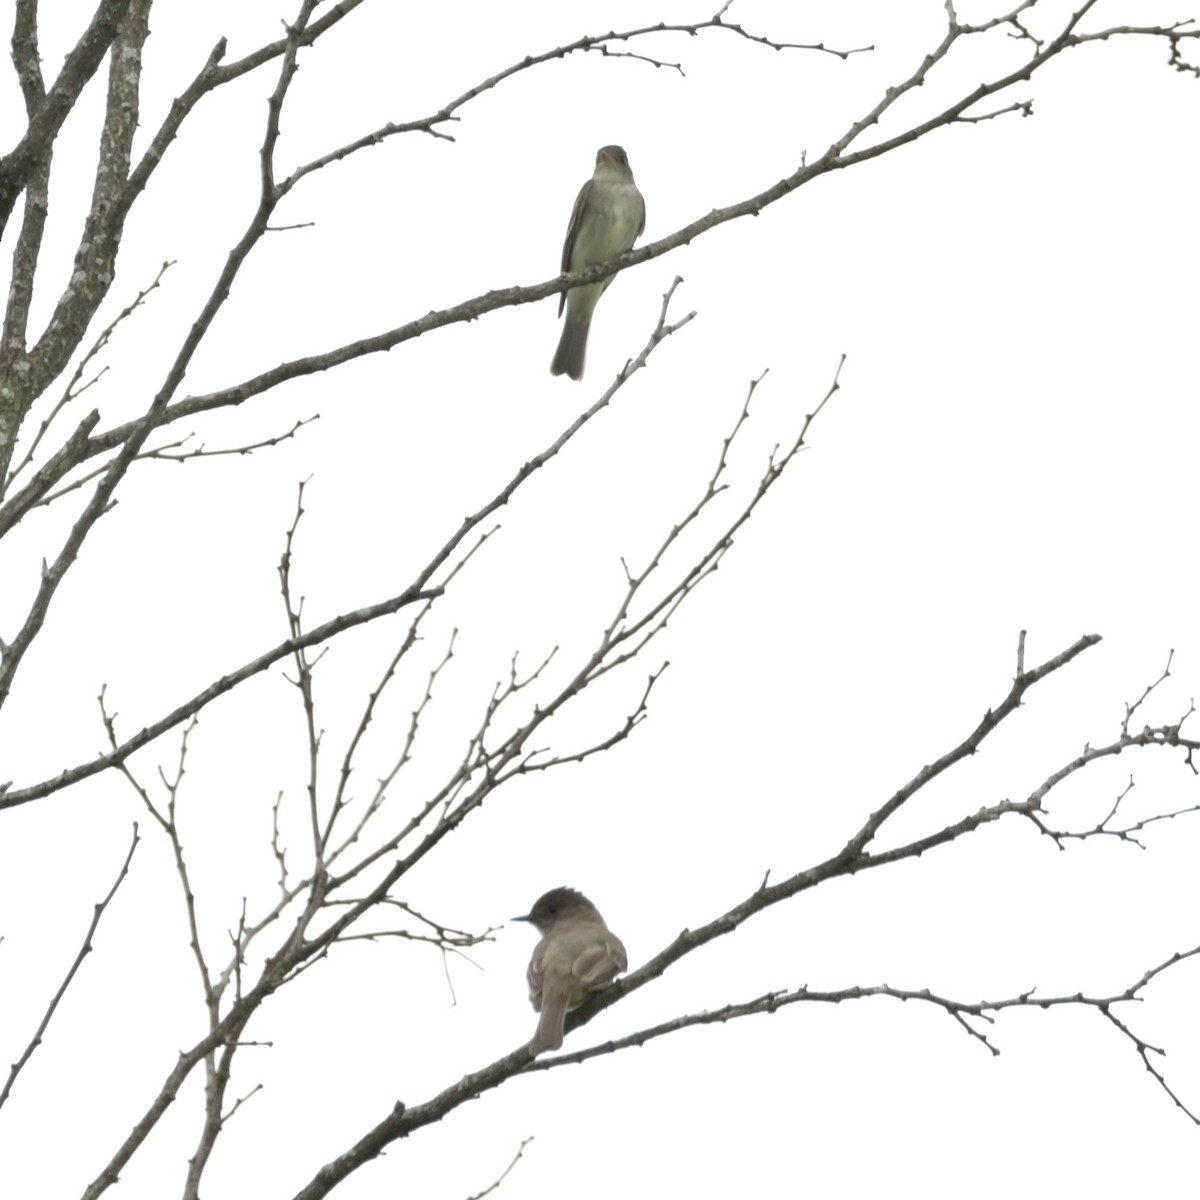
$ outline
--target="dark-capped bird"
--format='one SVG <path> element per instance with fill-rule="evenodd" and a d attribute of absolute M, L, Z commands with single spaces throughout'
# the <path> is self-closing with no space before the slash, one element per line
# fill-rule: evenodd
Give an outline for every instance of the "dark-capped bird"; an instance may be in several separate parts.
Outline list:
<path fill-rule="evenodd" d="M 562 886 L 538 898 L 529 914 L 513 919 L 530 922 L 542 935 L 529 964 L 527 978 L 531 1003 L 540 1016 L 536 1032 L 528 1047 L 532 1056 L 562 1047 L 564 1022 L 567 1011 L 580 1005 L 590 993 L 606 988 L 616 976 L 627 969 L 627 956 L 623 944 L 608 928 L 595 906 L 582 893 Z"/>

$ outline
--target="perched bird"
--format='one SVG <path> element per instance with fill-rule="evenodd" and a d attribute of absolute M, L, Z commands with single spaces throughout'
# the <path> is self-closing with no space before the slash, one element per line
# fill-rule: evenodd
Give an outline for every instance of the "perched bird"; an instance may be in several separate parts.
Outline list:
<path fill-rule="evenodd" d="M 589 994 L 607 987 L 616 976 L 627 969 L 627 956 L 623 944 L 608 928 L 595 906 L 580 893 L 570 888 L 562 887 L 549 891 L 538 899 L 529 914 L 513 919 L 532 923 L 542 935 L 529 964 L 527 975 L 530 1000 L 540 1019 L 528 1052 L 533 1056 L 562 1047 L 565 1016 L 568 1010 L 580 1006 Z"/>
<path fill-rule="evenodd" d="M 563 249 L 561 271 L 574 272 L 619 255 L 630 249 L 645 227 L 645 208 L 643 198 L 635 184 L 625 151 L 620 146 L 610 145 L 597 151 L 595 173 L 579 192 L 572 214 Z M 560 297 L 559 316 L 566 309 L 566 319 L 560 341 L 550 369 L 553 375 L 566 374 L 575 381 L 583 377 L 589 326 L 597 302 L 614 277 L 610 276 L 596 283 L 570 289 Z"/>

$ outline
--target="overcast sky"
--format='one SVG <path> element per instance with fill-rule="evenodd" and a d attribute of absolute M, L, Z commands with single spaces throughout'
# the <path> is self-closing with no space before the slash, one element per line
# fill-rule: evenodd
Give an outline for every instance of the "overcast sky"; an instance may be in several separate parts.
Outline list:
<path fill-rule="evenodd" d="M 888 844 L 1032 790 L 1085 745 L 1114 740 L 1125 710 L 1176 656 L 1143 724 L 1175 721 L 1200 689 L 1196 554 L 1198 79 L 1169 69 L 1164 45 L 1128 39 L 1076 48 L 989 106 L 1033 99 L 1033 114 L 958 125 L 810 186 L 616 278 L 597 309 L 583 383 L 548 374 L 558 334 L 553 301 L 499 310 L 187 425 L 211 449 L 262 440 L 320 413 L 292 439 L 249 456 L 139 465 L 87 545 L 0 720 L 0 779 L 25 787 L 102 750 L 101 685 L 125 737 L 287 635 L 276 567 L 302 480 L 308 480 L 293 569 L 309 625 L 395 593 L 456 527 L 593 402 L 648 339 L 676 274 L 670 317 L 696 314 L 583 432 L 497 515 L 499 529 L 432 613 L 416 658 L 361 765 L 363 788 L 386 770 L 431 670 L 459 631 L 398 807 L 415 805 L 458 759 L 515 651 L 529 668 L 557 646 L 562 675 L 597 640 L 635 569 L 701 496 L 752 380 L 765 374 L 729 460 L 729 492 L 679 559 L 712 539 L 840 375 L 802 454 L 644 659 L 611 678 L 546 736 L 557 754 L 606 737 L 637 704 L 649 673 L 670 659 L 635 735 L 605 755 L 505 787 L 397 889 L 414 906 L 459 929 L 500 925 L 559 883 L 591 895 L 638 964 L 753 891 L 831 855 L 897 787 L 964 737 L 1009 691 L 1022 629 L 1030 665 L 1095 632 L 1105 640 L 1037 689 L 997 736 L 907 813 Z M 990 1026 L 996 1058 L 942 1012 L 879 998 L 703 1027 L 576 1068 L 529 1074 L 400 1143 L 342 1185 L 338 1197 L 467 1197 L 485 1188 L 533 1136 L 501 1196 L 866 1194 L 887 1186 L 938 1196 L 1186 1194 L 1200 1135 L 1098 1013 L 1020 1011 Z M 740 0 L 728 14 L 757 35 L 868 53 L 777 52 L 718 31 L 641 40 L 628 49 L 683 68 L 581 54 L 507 80 L 462 108 L 448 140 L 397 136 L 299 184 L 250 260 L 184 382 L 197 395 L 489 291 L 553 277 L 572 203 L 602 144 L 624 145 L 647 207 L 644 243 L 762 190 L 818 156 L 938 45 L 946 19 L 937 0 L 847 4 Z M 1156 961 L 1197 944 L 1196 815 L 1151 827 L 1143 850 L 1108 839 L 1057 848 L 1016 817 L 913 861 L 821 888 L 754 920 L 568 1037 L 567 1050 L 777 988 L 888 984 L 961 997 L 1121 991 Z M 0 830 L 0 1062 L 20 1055 L 141 821 L 143 841 L 81 974 L 0 1118 L 0 1176 L 6 1196 L 76 1196 L 101 1168 L 205 1022 L 169 846 L 127 783 L 113 773 L 2 815 Z M 264 1086 L 232 1120 L 205 1179 L 204 1196 L 289 1196 L 400 1101 L 419 1103 L 533 1034 L 523 975 L 535 935 L 511 924 L 461 961 L 394 941 L 343 947 L 264 1008 L 238 1061 L 234 1097 Z M 684 3 L 386 5 L 371 0 L 302 60 L 278 149 L 286 170 L 382 125 L 426 116 L 503 68 L 583 35 L 711 15 Z M 265 102 L 278 76 L 267 66 L 200 108 L 136 207 L 98 331 L 173 259 L 160 290 L 115 336 L 90 399 L 107 427 L 143 411 L 254 206 Z M 206 711 L 191 739 L 182 820 L 205 932 L 218 956 L 242 906 L 272 897 L 271 805 L 285 791 L 285 828 L 302 854 L 306 762 L 297 696 L 278 667 Z M 144 139 L 223 33 L 234 58 L 279 33 L 277 6 L 212 3 L 154 14 L 145 77 Z M 316 675 L 330 786 L 366 696 L 404 631 L 396 619 L 335 640 Z M 1195 963 L 1172 971 L 1123 1012 L 1185 1103 L 1200 1112 Z M 1095 823 L 1133 776 L 1135 817 L 1200 802 L 1181 756 L 1124 756 L 1066 789 L 1051 810 L 1062 825 Z M 103 94 L 98 79 L 58 148 L 42 320 L 70 272 Z M 863 143 L 904 130 L 1029 52 L 999 29 L 946 63 Z M 73 514 L 69 498 L 32 516 L 0 550 L 0 636 L 10 636 Z M 112 1195 L 175 1195 L 194 1145 L 202 1096 L 193 1080 Z M 1088 28 L 1179 18 L 1181 12 L 1142 0 L 1100 0 Z M 43 6 L 45 72 L 53 75 L 78 26 Z M 175 733 L 132 759 L 146 785 L 178 763 Z M 23 110 L 8 71 L 5 148 Z M 1069 8 L 1043 1 L 1045 31 Z M 964 21 L 1002 7 L 960 4 Z"/>

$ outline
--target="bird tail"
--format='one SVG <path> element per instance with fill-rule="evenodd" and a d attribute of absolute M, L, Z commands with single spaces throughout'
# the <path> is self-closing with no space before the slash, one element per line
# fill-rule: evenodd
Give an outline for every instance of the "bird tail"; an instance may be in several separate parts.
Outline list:
<path fill-rule="evenodd" d="M 572 379 L 578 381 L 583 377 L 590 321 L 573 321 L 569 309 L 555 356 L 551 365 L 551 374 L 556 376 L 566 374 Z"/>
<path fill-rule="evenodd" d="M 529 1053 L 534 1057 L 548 1050 L 556 1050 L 562 1047 L 564 1035 L 563 1029 L 567 1008 L 567 997 L 544 996 L 539 1022 L 533 1039 L 529 1045 Z"/>

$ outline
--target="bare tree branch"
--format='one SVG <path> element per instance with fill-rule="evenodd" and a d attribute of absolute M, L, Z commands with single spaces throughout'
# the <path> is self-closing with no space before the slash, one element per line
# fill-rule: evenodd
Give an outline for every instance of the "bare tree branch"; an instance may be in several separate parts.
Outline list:
<path fill-rule="evenodd" d="M 58 77 L 31 114 L 29 124 L 17 145 L 0 159 L 0 233 L 5 228 L 16 201 L 30 176 L 40 165 L 87 82 L 92 78 L 119 31 L 132 0 L 100 0 L 90 23 L 68 56 Z M 29 0 L 19 0 L 14 33 L 14 52 L 28 100 L 31 89 L 40 86 L 40 73 L 35 82 L 30 64 L 32 54 L 36 55 L 36 4 Z"/>
<path fill-rule="evenodd" d="M 589 421 L 605 408 L 633 374 L 642 368 L 654 347 L 692 317 L 690 313 L 674 326 L 665 326 L 665 311 L 642 354 L 624 369 L 605 392 L 543 451 L 529 460 L 483 507 L 464 519 L 455 532 L 420 571 L 409 587 L 391 599 L 350 612 L 344 613 L 298 637 L 292 637 L 243 666 L 227 674 L 164 717 L 151 724 L 113 750 L 86 763 L 65 770 L 52 779 L 28 787 L 0 792 L 0 810 L 41 798 L 124 761 L 130 754 L 153 741 L 158 736 L 200 712 L 207 704 L 282 659 L 304 649 L 321 644 L 344 631 L 441 595 L 445 585 L 430 586 L 430 579 L 456 554 L 462 544 L 493 512 L 507 504 L 520 486 L 544 465 L 556 456 Z M 3 671 L 14 648 L 5 647 L 0 663 L 0 687 L 4 679 Z M 23 645 L 26 649 L 34 634 L 29 632 Z"/>
<path fill-rule="evenodd" d="M 139 842 L 138 827 L 135 821 L 130 846 L 116 879 L 105 897 L 95 905 L 92 918 L 80 949 L 68 970 L 62 983 L 50 1001 L 42 1018 L 31 1040 L 19 1058 L 11 1067 L 3 1088 L 0 1092 L 0 1109 L 4 1105 L 18 1076 L 42 1042 L 47 1029 L 60 1003 L 74 979 L 85 958 L 93 949 L 93 940 L 103 916 L 128 872 L 133 855 Z"/>
<path fill-rule="evenodd" d="M 525 1148 L 534 1140 L 531 1136 L 522 1140 L 514 1157 L 505 1169 L 495 1181 L 481 1192 L 475 1194 L 468 1200 L 479 1200 L 497 1190 L 502 1184 L 523 1156 Z"/>
<path fill-rule="evenodd" d="M 79 362 L 60 398 L 40 426 L 23 458 L 10 472 L 4 488 L 0 491 L 0 495 L 7 495 L 16 477 L 29 466 L 53 421 L 66 406 L 95 384 L 108 368 L 102 368 L 85 383 L 80 382 L 89 365 L 109 343 L 115 330 L 143 304 L 147 296 L 159 287 L 165 273 L 173 263 L 164 262 L 150 285 L 140 291 L 132 302 L 122 310 L 101 333 Z M 67 441 L 54 458 L 70 452 L 70 448 L 79 449 L 74 438 Z M 51 467 L 48 462 L 28 486 L 39 490 L 40 477 Z M 99 412 L 93 412 L 89 418 L 92 427 L 99 419 Z"/>
<path fill-rule="evenodd" d="M 833 991 L 817 991 L 804 986 L 796 989 L 770 992 L 751 1000 L 728 1004 L 717 1010 L 684 1015 L 595 1047 L 535 1060 L 530 1070 L 547 1070 L 617 1052 L 688 1028 L 730 1021 L 749 1016 L 774 1013 L 793 1004 L 805 1002 L 838 1003 L 882 996 L 931 1005 L 943 1009 L 966 1033 L 988 1049 L 993 1058 L 1001 1053 L 987 1033 L 970 1024 L 968 1017 L 994 1025 L 994 1014 L 1017 1008 L 1051 1009 L 1067 1007 L 1097 1010 L 1131 1042 L 1149 1073 L 1191 1121 L 1200 1126 L 1200 1118 L 1181 1101 L 1149 1059 L 1149 1051 L 1163 1057 L 1165 1052 L 1142 1041 L 1112 1011 L 1113 1006 L 1142 1001 L 1141 993 L 1154 978 L 1176 965 L 1200 954 L 1200 945 L 1173 955 L 1151 968 L 1119 994 L 1106 996 L 1072 995 L 1041 997 L 1032 989 L 1011 997 L 970 1002 L 935 994 L 928 989 L 912 990 L 885 985 L 855 986 Z"/>

